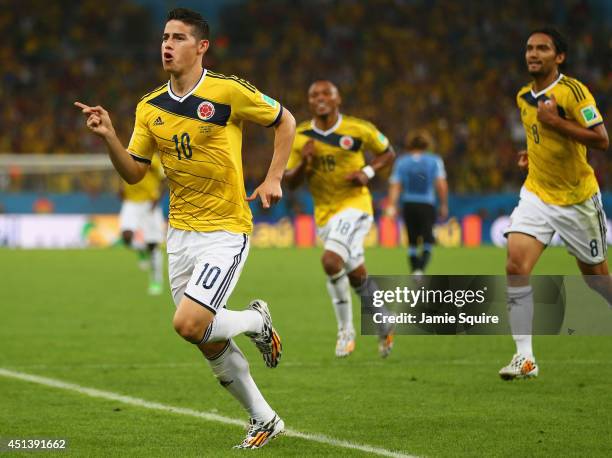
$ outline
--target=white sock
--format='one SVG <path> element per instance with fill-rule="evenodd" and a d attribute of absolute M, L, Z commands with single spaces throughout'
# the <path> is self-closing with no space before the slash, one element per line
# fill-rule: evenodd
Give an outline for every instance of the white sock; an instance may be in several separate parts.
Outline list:
<path fill-rule="evenodd" d="M 533 358 L 532 339 L 532 330 L 534 307 L 532 286 L 507 287 L 508 303 L 509 319 L 513 337 L 516 344 L 517 353 Z"/>
<path fill-rule="evenodd" d="M 205 335 L 201 342 L 216 342 L 228 340 L 237 335 L 245 333 L 258 333 L 262 331 L 263 321 L 261 314 L 253 310 L 233 311 L 224 308 L 220 308 L 217 313 L 213 321 L 206 331 Z"/>
<path fill-rule="evenodd" d="M 332 301 L 336 316 L 338 326 L 338 330 L 353 330 L 352 301 L 349 282 L 345 270 L 341 270 L 340 272 L 332 276 L 329 276 L 327 282 L 327 288 Z"/>
<path fill-rule="evenodd" d="M 268 422 L 274 417 L 275 413 L 266 401 L 259 390 L 250 374 L 248 362 L 233 340 L 229 340 L 227 347 L 221 354 L 212 359 L 208 359 L 212 371 L 223 387 L 227 389 L 230 394 L 239 401 L 242 406 L 248 411 L 250 417 L 259 421 Z"/>
<path fill-rule="evenodd" d="M 158 244 L 151 253 L 151 280 L 157 283 L 161 284 L 163 280 L 163 258 L 161 250 Z"/>

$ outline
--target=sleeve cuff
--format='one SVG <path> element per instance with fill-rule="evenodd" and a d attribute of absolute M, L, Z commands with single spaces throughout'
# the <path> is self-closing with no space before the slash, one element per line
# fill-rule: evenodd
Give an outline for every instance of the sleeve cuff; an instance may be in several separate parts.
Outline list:
<path fill-rule="evenodd" d="M 133 159 L 139 162 L 145 163 L 147 164 L 151 164 L 151 160 L 144 158 L 133 153 L 128 151 L 130 155 L 131 155 Z"/>
<path fill-rule="evenodd" d="M 274 121 L 270 124 L 266 126 L 267 128 L 275 126 L 278 124 L 282 116 L 283 110 L 284 109 L 282 105 L 281 104 L 279 112 L 276 117 Z"/>

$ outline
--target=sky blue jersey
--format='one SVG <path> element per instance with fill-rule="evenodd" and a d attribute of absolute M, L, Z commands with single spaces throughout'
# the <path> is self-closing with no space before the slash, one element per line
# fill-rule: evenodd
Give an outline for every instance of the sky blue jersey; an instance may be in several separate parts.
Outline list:
<path fill-rule="evenodd" d="M 435 183 L 438 178 L 446 179 L 446 173 L 442 159 L 436 154 L 429 152 L 423 153 L 403 154 L 396 161 L 390 179 L 390 183 L 401 183 L 400 203 L 423 203 L 433 205 L 436 203 L 436 196 Z"/>

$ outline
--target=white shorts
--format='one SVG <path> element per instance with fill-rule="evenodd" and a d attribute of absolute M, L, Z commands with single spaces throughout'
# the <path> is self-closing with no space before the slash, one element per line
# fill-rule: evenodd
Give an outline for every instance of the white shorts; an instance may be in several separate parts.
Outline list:
<path fill-rule="evenodd" d="M 593 265 L 598 264 L 606 260 L 607 252 L 607 243 L 606 239 L 607 223 L 599 192 L 578 205 L 560 206 L 545 203 L 536 195 L 523 187 L 520 193 L 520 200 L 510 217 L 510 226 L 505 230 L 504 235 L 514 232 L 524 233 L 534 237 L 545 245 L 550 243 L 553 235 L 557 232 L 571 254 L 584 263 Z"/>
<path fill-rule="evenodd" d="M 119 222 L 121 231 L 130 231 L 135 232 L 141 229 L 143 233 L 143 238 L 145 243 L 161 243 L 163 240 L 164 220 L 159 204 L 152 208 L 152 201 L 138 202 L 128 201 L 124 201 L 122 205 L 119 217 Z"/>
<path fill-rule="evenodd" d="M 351 272 L 364 263 L 364 240 L 370 229 L 373 221 L 373 217 L 367 213 L 353 208 L 349 208 L 339 212 L 332 217 L 325 226 L 317 228 L 317 233 L 324 243 L 324 249 L 332 251 L 340 256 L 344 260 L 346 272 Z"/>
<path fill-rule="evenodd" d="M 214 313 L 220 308 L 224 307 L 236 284 L 241 273 L 249 251 L 250 241 L 246 234 L 237 234 L 224 231 L 204 232 L 187 231 L 169 227 L 167 242 L 169 280 L 174 301 L 177 307 L 184 295 L 193 300 Z"/>

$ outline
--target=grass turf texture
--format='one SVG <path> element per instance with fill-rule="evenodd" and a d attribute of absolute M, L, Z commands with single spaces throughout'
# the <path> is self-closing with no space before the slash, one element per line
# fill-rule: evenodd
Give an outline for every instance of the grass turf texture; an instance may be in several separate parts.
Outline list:
<path fill-rule="evenodd" d="M 285 348 L 280 366 L 273 370 L 267 369 L 253 345 L 243 336 L 236 340 L 250 361 L 253 376 L 269 401 L 291 429 L 422 456 L 607 455 L 612 445 L 609 433 L 612 425 L 612 398 L 610 394 L 612 338 L 571 336 L 534 337 L 541 374 L 537 380 L 507 383 L 498 379 L 497 370 L 508 362 L 515 348 L 509 336 L 398 336 L 394 351 L 386 361 L 378 358 L 375 337 L 358 337 L 355 354 L 341 361 L 334 357 L 335 322 L 319 262 L 320 250 L 252 250 L 229 307 L 240 309 L 257 296 L 269 302 Z M 169 405 L 214 412 L 234 418 L 247 418 L 237 402 L 219 386 L 197 351 L 175 335 L 170 322 L 174 308 L 168 293 L 153 298 L 146 295 L 146 274 L 138 270 L 135 255 L 122 249 L 70 251 L 24 251 L 0 250 L 0 367 L 48 377 Z M 239 455 L 231 449 L 245 434 L 241 428 L 163 412 L 157 412 L 0 376 L 0 438 L 68 438 L 70 455 L 79 456 L 226 456 Z M 434 253 L 430 273 L 503 274 L 505 251 L 494 248 L 464 249 L 437 249 Z M 290 437 L 281 437 L 257 453 L 262 456 L 351 456 L 365 453 Z M 367 251 L 367 267 L 374 274 L 406 274 L 405 250 L 373 249 Z M 577 274 L 574 260 L 563 249 L 551 248 L 544 255 L 535 273 Z"/>

